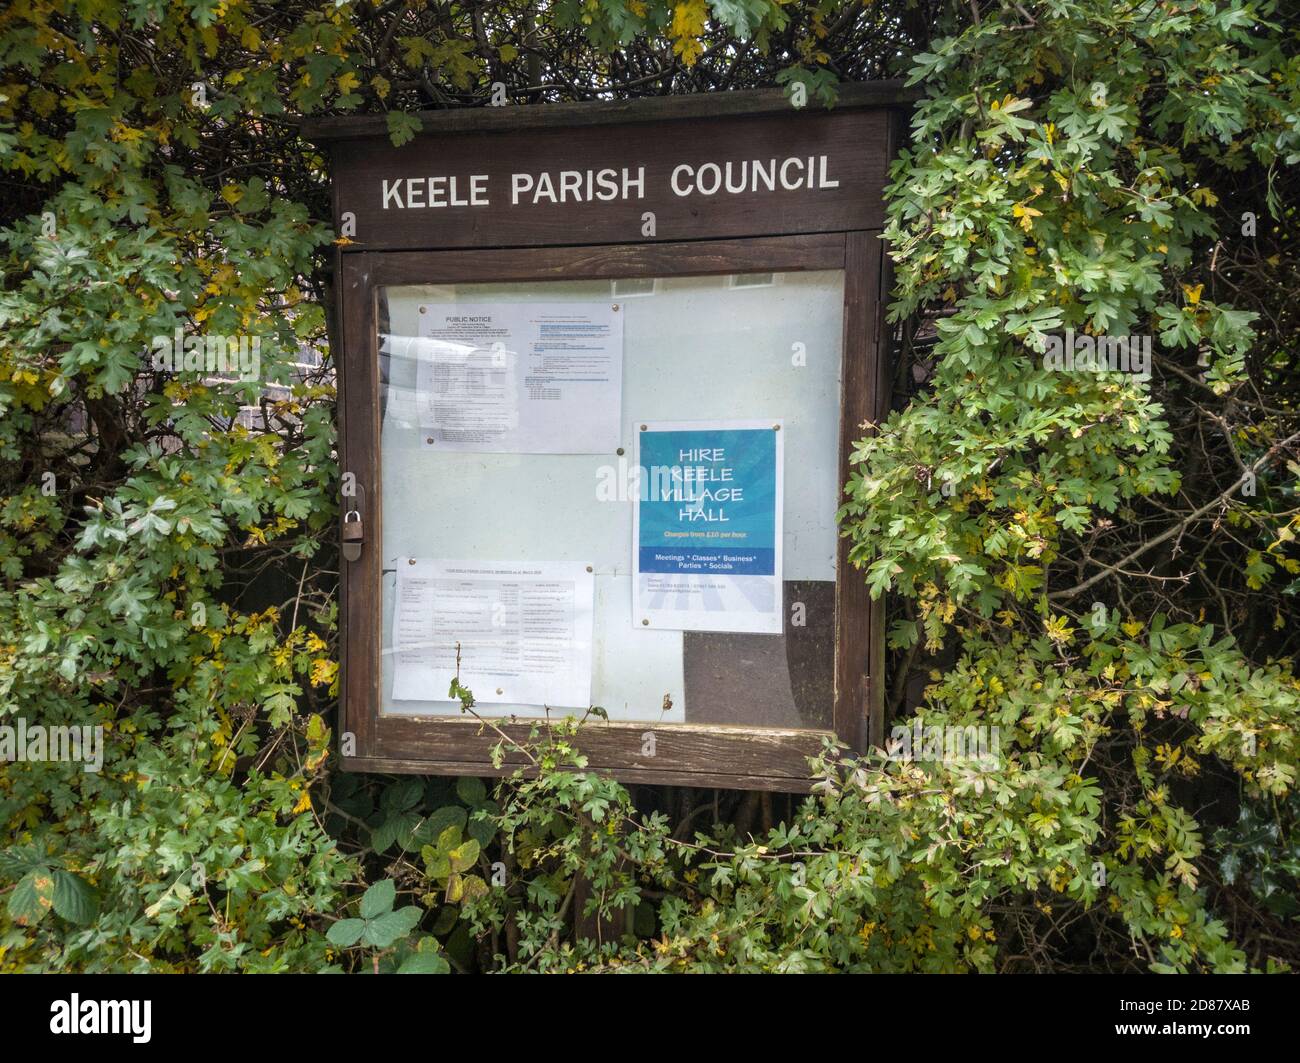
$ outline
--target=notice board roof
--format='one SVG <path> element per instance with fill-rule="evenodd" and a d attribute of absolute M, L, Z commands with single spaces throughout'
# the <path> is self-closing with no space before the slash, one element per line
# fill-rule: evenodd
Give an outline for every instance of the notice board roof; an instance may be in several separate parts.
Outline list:
<path fill-rule="evenodd" d="M 758 89 L 578 103 L 514 104 L 498 107 L 481 106 L 417 112 L 423 134 L 445 134 L 596 125 L 790 113 L 792 107 L 783 89 Z M 920 89 L 905 87 L 899 79 L 840 84 L 834 109 L 908 107 L 922 96 Z M 311 117 L 301 122 L 300 133 L 312 142 L 387 136 L 386 116 L 382 114 Z M 810 100 L 803 111 L 826 111 L 822 105 Z"/>

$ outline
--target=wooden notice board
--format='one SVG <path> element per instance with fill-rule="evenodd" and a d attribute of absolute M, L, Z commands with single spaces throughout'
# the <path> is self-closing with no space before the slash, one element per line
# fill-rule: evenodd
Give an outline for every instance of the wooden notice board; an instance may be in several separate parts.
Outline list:
<path fill-rule="evenodd" d="M 345 768 L 381 772 L 491 774 L 490 752 L 502 733 L 523 737 L 540 717 L 581 713 L 587 697 L 609 717 L 588 719 L 577 739 L 593 768 L 630 782 L 805 790 L 809 760 L 833 736 L 853 750 L 880 740 L 883 616 L 849 562 L 833 516 L 853 445 L 888 408 L 887 260 L 880 239 L 888 161 L 897 153 L 910 96 L 891 83 L 845 86 L 835 109 L 794 109 L 777 92 L 756 91 L 616 103 L 522 106 L 421 115 L 421 133 L 396 148 L 381 118 L 332 118 L 309 123 L 304 133 L 328 149 L 336 227 L 342 500 L 342 707 L 339 727 Z M 704 495 L 734 506 L 651 509 L 646 468 L 635 463 L 644 446 L 729 441 L 738 473 L 720 445 L 690 448 L 723 483 Z M 654 513 L 668 513 L 669 529 L 699 548 L 669 555 L 647 545 Z M 712 547 L 699 547 L 704 531 L 674 532 L 672 519 L 719 520 Z M 474 689 L 478 717 L 463 712 L 447 688 L 458 673 Z M 668 560 L 721 573 L 655 575 L 653 562 Z"/>

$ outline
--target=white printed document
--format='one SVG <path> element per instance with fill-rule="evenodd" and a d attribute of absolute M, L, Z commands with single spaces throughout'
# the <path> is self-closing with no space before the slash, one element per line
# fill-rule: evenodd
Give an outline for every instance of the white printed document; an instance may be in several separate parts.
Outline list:
<path fill-rule="evenodd" d="M 416 404 L 425 447 L 449 451 L 550 454 L 609 454 L 619 447 L 623 356 L 623 314 L 617 304 L 609 302 L 549 303 L 419 304 L 418 313 Z"/>
<path fill-rule="evenodd" d="M 393 642 L 393 700 L 445 701 L 457 667 L 457 645 L 460 649 L 460 681 L 481 705 L 547 706 L 578 710 L 589 708 L 591 692 L 594 580 L 586 565 L 562 563 L 486 563 L 400 558 L 397 563 Z"/>

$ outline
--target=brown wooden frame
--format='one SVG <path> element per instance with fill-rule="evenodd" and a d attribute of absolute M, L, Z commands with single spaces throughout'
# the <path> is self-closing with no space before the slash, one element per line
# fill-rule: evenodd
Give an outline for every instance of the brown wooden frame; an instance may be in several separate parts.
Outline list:
<path fill-rule="evenodd" d="M 337 287 L 340 316 L 340 467 L 356 475 L 366 534 L 360 560 L 341 563 L 342 693 L 339 731 L 354 744 L 342 763 L 347 770 L 459 775 L 494 775 L 489 753 L 501 736 L 472 718 L 381 716 L 382 496 L 379 401 L 378 292 L 381 287 L 410 284 L 530 281 L 844 269 L 845 288 L 839 464 L 842 482 L 848 478 L 852 446 L 888 411 L 888 336 L 883 313 L 889 282 L 888 261 L 877 229 L 615 245 L 408 251 L 355 250 L 337 255 Z M 628 782 L 794 791 L 808 789 L 808 758 L 821 750 L 827 731 L 595 720 L 583 727 L 578 740 L 592 768 Z M 848 563 L 848 541 L 840 539 L 836 578 L 834 735 L 855 751 L 880 742 L 883 734 L 883 611 L 871 601 L 863 578 Z M 892 112 L 885 149 L 892 158 L 902 130 L 898 112 Z M 534 721 L 499 724 L 512 738 L 525 738 Z M 640 755 L 647 730 L 656 735 L 654 758 Z M 520 765 L 519 758 L 507 757 L 504 773 Z"/>

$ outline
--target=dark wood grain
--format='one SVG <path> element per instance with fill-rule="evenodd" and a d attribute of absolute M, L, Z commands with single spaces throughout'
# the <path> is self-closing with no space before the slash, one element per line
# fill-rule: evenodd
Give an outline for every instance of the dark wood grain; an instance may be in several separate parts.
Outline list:
<path fill-rule="evenodd" d="M 718 779 L 768 780 L 765 788 L 803 790 L 809 778 L 808 758 L 821 752 L 826 732 L 681 724 L 662 724 L 589 721 L 581 730 L 575 744 L 588 756 L 591 769 L 633 781 L 643 781 L 672 772 L 684 777 L 703 771 Z M 462 763 L 480 769 L 491 761 L 491 749 L 502 741 L 502 731 L 514 741 L 526 740 L 532 725 L 526 722 L 498 722 L 499 731 L 473 719 L 382 716 L 378 722 L 377 754 L 383 759 L 414 759 L 414 751 L 428 751 L 443 763 Z M 528 758 L 507 751 L 503 765 L 506 770 L 529 766 Z M 645 756 L 646 735 L 654 734 L 654 757 Z"/>
<path fill-rule="evenodd" d="M 368 256 L 371 283 L 376 286 L 388 285 L 600 279 L 655 276 L 677 276 L 776 271 L 788 272 L 845 268 L 845 235 L 834 233 L 787 237 L 638 245 L 427 252 L 394 252 Z"/>
<path fill-rule="evenodd" d="M 876 233 L 858 232 L 847 235 L 846 242 L 842 397 L 840 447 L 840 483 L 847 483 L 853 446 L 879 414 L 877 395 L 879 341 L 876 312 L 879 295 L 881 245 Z M 854 750 L 864 749 L 869 739 L 871 692 L 869 661 L 872 632 L 872 605 L 863 574 L 848 562 L 849 541 L 841 536 L 838 549 L 836 685 L 834 715 L 836 733 Z"/>
<path fill-rule="evenodd" d="M 376 250 L 473 248 L 633 243 L 843 231 L 880 227 L 884 215 L 880 195 L 887 163 L 888 113 L 874 110 L 796 111 L 787 108 L 787 114 L 492 132 L 425 135 L 396 148 L 384 137 L 338 140 L 331 144 L 338 228 L 345 212 L 355 216 L 356 228 L 346 253 Z M 827 176 L 839 187 L 753 189 L 736 193 L 675 195 L 670 181 L 676 166 L 733 163 L 738 187 L 740 162 L 812 158 L 819 179 L 824 155 Z M 609 169 L 637 174 L 644 168 L 644 195 L 605 201 L 532 202 L 530 195 L 511 203 L 512 175 L 580 171 Z M 429 178 L 454 179 L 463 198 L 474 175 L 484 175 L 486 206 L 397 207 L 409 199 L 404 193 L 384 199 L 384 183 Z M 656 217 L 653 236 L 643 232 L 647 211 Z M 421 185 L 421 202 L 427 202 L 428 188 Z M 800 170 L 790 169 L 791 184 Z"/>
<path fill-rule="evenodd" d="M 666 766 L 661 770 L 648 770 L 628 767 L 602 768 L 592 766 L 587 770 L 630 784 L 753 790 L 793 793 L 810 792 L 814 779 L 760 775 L 719 774 L 706 767 Z M 361 772 L 450 776 L 502 777 L 513 774 L 515 767 L 494 768 L 490 762 L 466 761 L 451 761 L 417 758 L 351 758 L 343 762 L 344 770 Z M 525 775 L 535 774 L 525 769 Z"/>
<path fill-rule="evenodd" d="M 341 659 L 341 740 L 350 735 L 358 755 L 369 755 L 374 741 L 375 702 L 373 693 L 380 648 L 380 567 L 381 505 L 379 475 L 376 333 L 373 312 L 375 295 L 369 272 L 373 256 L 350 256 L 340 262 L 337 272 L 344 347 L 337 355 L 340 417 L 339 453 L 341 471 L 354 473 L 359 489 L 355 504 L 361 512 L 367 541 L 357 562 L 340 561 Z"/>

